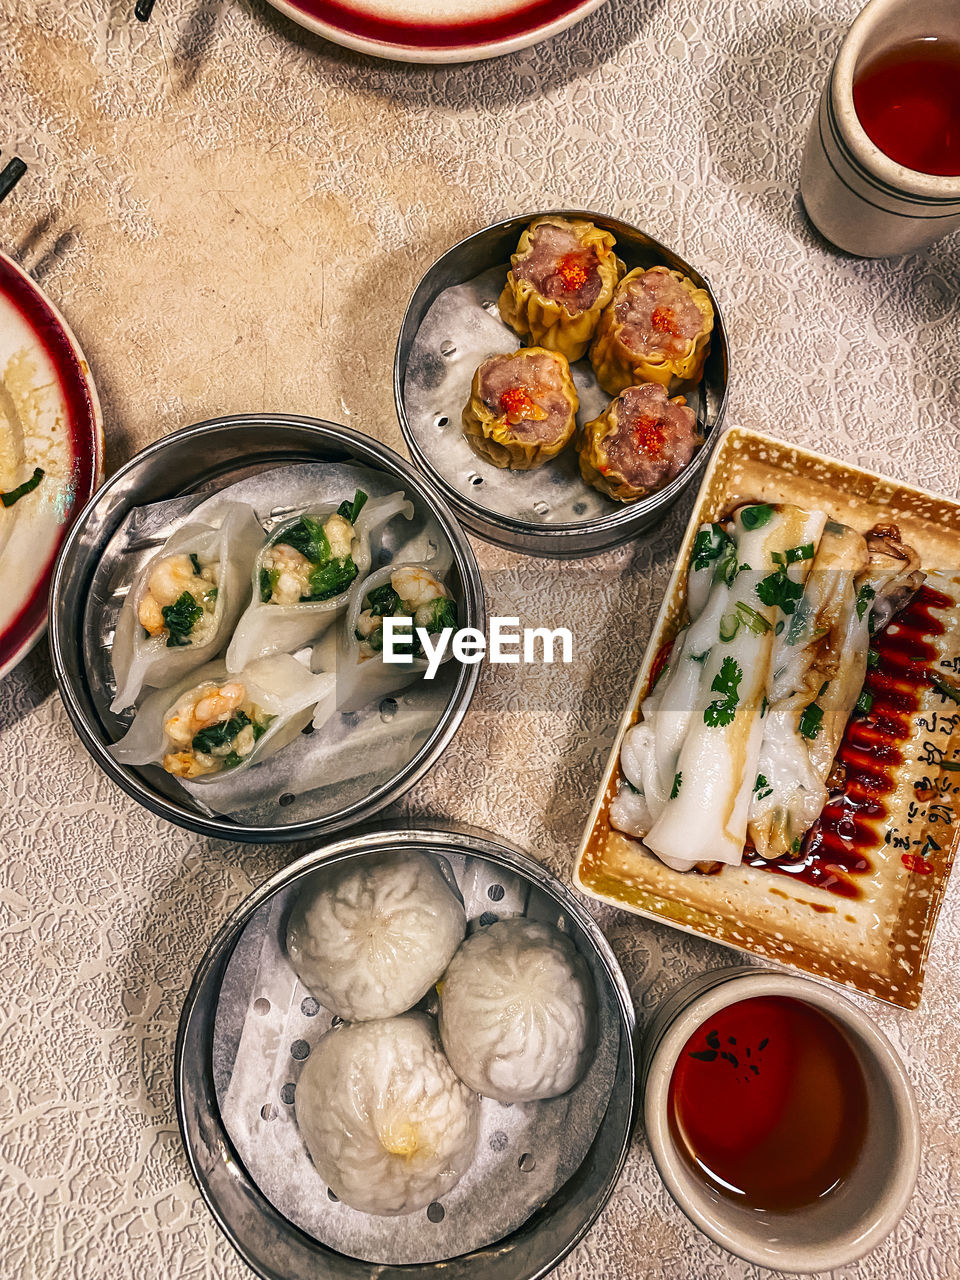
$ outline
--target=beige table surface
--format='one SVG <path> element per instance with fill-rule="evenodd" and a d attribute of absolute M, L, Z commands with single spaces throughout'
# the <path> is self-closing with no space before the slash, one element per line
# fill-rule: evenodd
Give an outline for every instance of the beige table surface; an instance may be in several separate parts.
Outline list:
<path fill-rule="evenodd" d="M 832 253 L 807 226 L 795 195 L 802 135 L 830 60 L 857 0 L 614 0 L 573 31 L 531 51 L 475 67 L 411 68 L 365 60 L 310 37 L 258 0 L 161 0 L 148 27 L 132 21 L 133 0 L 7 0 L 0 8 L 0 146 L 26 158 L 30 173 L 0 210 L 0 246 L 29 270 L 66 314 L 90 360 L 104 405 L 109 468 L 164 432 L 220 413 L 276 409 L 336 419 L 402 448 L 390 390 L 392 350 L 405 301 L 423 269 L 454 240 L 495 217 L 568 202 L 629 218 L 682 251 L 710 277 L 726 311 L 734 365 L 728 421 L 764 429 L 954 496 L 960 493 L 960 242 L 955 238 L 907 260 L 869 263 Z M 191 1182 L 177 1132 L 171 1078 L 177 1015 L 196 962 L 225 915 L 295 849 L 237 846 L 192 836 L 142 812 L 94 767 L 68 725 L 42 645 L 0 688 L 0 1275 L 14 1277 L 240 1277 L 250 1274 L 220 1236 Z M 575 668 L 487 668 L 467 721 L 441 763 L 398 807 L 405 815 L 442 815 L 499 831 L 566 874 L 687 516 L 678 510 L 650 539 L 577 566 L 535 562 L 478 545 L 491 612 L 522 613 L 531 625 L 570 625 L 578 654 Z M 955 877 L 932 948 L 923 1005 L 916 1014 L 869 1006 L 908 1062 L 924 1127 L 919 1189 L 900 1228 L 867 1259 L 837 1276 L 929 1280 L 960 1276 L 960 878 Z M 601 1220 L 556 1276 L 709 1280 L 758 1276 L 698 1234 L 669 1200 L 638 1132 L 622 1180 Z M 641 1018 L 684 976 L 738 959 L 733 953 L 609 909 L 597 914 L 624 966 Z"/>

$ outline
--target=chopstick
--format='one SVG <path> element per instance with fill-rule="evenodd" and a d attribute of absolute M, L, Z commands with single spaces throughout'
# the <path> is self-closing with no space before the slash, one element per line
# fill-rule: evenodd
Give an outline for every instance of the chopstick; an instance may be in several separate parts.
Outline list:
<path fill-rule="evenodd" d="M 18 157 L 13 157 L 0 172 L 0 202 L 4 199 L 13 189 L 26 172 L 28 166 Z"/>
<path fill-rule="evenodd" d="M 135 11 L 135 15 L 138 20 L 142 22 L 148 21 L 151 15 L 154 6 L 155 0 L 136 0 Z"/>

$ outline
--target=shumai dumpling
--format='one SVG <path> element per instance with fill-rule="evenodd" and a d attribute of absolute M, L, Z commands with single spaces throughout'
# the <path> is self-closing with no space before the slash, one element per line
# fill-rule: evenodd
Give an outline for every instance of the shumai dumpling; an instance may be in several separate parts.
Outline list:
<path fill-rule="evenodd" d="M 440 984 L 440 1033 L 447 1056 L 458 1077 L 482 1095 L 507 1103 L 549 1098 L 564 1094 L 580 1081 L 594 1053 L 596 1033 L 595 990 L 588 967 L 571 941 L 555 927 L 521 917 L 502 920 L 472 934 L 455 955 Z"/>
<path fill-rule="evenodd" d="M 568 444 L 574 434 L 579 400 L 567 359 L 563 354 L 532 346 L 510 354 L 493 356 L 482 363 L 475 372 L 469 401 L 462 413 L 463 432 L 475 451 L 498 467 L 525 470 L 535 469 L 555 456 Z"/>
<path fill-rule="evenodd" d="M 579 438 L 580 471 L 585 482 L 612 498 L 625 503 L 634 502 L 669 483 L 688 465 L 702 440 L 698 432 L 696 415 L 681 396 L 669 400 L 664 386 L 654 382 L 626 388 L 599 417 L 585 424 Z"/>
<path fill-rule="evenodd" d="M 522 234 L 499 302 L 501 318 L 522 337 L 539 346 L 560 352 L 572 363 L 584 355 L 597 328 L 603 308 L 608 304 L 623 266 L 614 255 L 615 237 L 584 219 L 568 220 L 560 216 L 536 219 Z"/>
<path fill-rule="evenodd" d="M 673 390 L 701 379 L 714 322 L 714 310 L 708 294 L 679 272 L 661 265 L 648 269 L 639 268 L 627 274 L 619 284 L 613 299 L 601 318 L 589 356 L 600 385 L 609 395 L 618 395 L 625 387 L 644 382 L 657 382 Z"/>
<path fill-rule="evenodd" d="M 462 903 L 444 877 L 434 859 L 423 853 L 411 851 L 346 862 L 311 874 L 298 896 L 287 927 L 287 953 L 301 981 L 324 1006 L 343 1019 L 352 1022 L 388 1018 L 406 1011 L 416 1004 L 441 976 L 465 935 L 466 921 Z"/>
<path fill-rule="evenodd" d="M 452 1189 L 471 1165 L 476 1150 L 480 1100 L 457 1078 L 445 1057 L 432 1020 L 422 1013 L 409 1013 L 399 1017 L 341 1027 L 330 1031 L 313 1050 L 297 1083 L 295 1108 L 298 1125 L 316 1169 L 339 1199 L 355 1210 L 392 1217 L 421 1209 Z"/>

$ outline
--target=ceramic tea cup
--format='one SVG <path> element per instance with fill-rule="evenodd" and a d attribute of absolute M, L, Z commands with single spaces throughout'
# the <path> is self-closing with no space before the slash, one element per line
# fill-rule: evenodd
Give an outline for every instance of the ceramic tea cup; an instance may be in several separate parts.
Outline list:
<path fill-rule="evenodd" d="M 801 168 L 800 191 L 809 218 L 825 237 L 841 249 L 865 257 L 886 257 L 917 251 L 960 227 L 960 176 L 943 176 L 910 169 L 892 159 L 871 140 L 858 117 L 854 102 L 854 84 L 859 72 L 879 55 L 909 42 L 934 38 L 956 43 L 960 34 L 957 0 L 871 0 L 857 17 L 841 44 L 808 134 Z"/>
<path fill-rule="evenodd" d="M 640 1082 L 645 1126 L 655 1164 L 673 1199 L 693 1223 L 724 1248 L 747 1261 L 780 1272 L 804 1273 L 825 1272 L 850 1264 L 876 1246 L 899 1222 L 914 1191 L 919 1161 L 919 1125 L 914 1095 L 906 1071 L 888 1040 L 858 1007 L 828 986 L 785 973 L 745 965 L 702 974 L 678 989 L 655 1011 L 644 1035 L 640 1061 Z M 861 1068 L 866 1099 L 866 1126 L 861 1146 L 843 1182 L 807 1206 L 782 1211 L 760 1210 L 717 1191 L 680 1150 L 670 1119 L 670 1085 L 676 1065 L 690 1037 L 732 1005 L 762 997 L 786 997 L 812 1007 L 839 1028 Z"/>

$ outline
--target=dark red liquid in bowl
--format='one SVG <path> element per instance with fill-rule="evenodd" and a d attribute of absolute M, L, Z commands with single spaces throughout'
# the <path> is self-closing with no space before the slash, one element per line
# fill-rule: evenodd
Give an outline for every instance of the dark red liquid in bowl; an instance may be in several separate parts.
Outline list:
<path fill-rule="evenodd" d="M 931 38 L 912 41 L 885 51 L 866 63 L 856 76 L 853 87 L 854 105 L 862 127 L 875 145 L 894 161 L 912 170 L 939 176 L 960 176 L 960 43 Z"/>
<path fill-rule="evenodd" d="M 806 1207 L 840 1187 L 856 1164 L 866 1133 L 868 1102 L 863 1072 L 853 1046 L 839 1026 L 815 1006 L 790 997 L 770 996 L 739 1001 L 707 1020 L 686 1043 L 675 1065 L 668 1094 L 669 1125 L 675 1145 L 694 1173 L 726 1197 L 754 1210 L 787 1211 Z"/>

